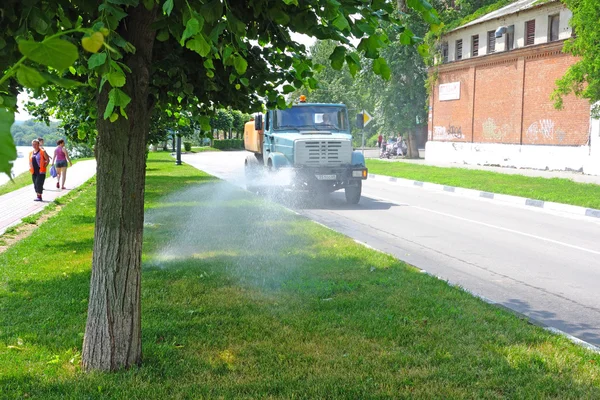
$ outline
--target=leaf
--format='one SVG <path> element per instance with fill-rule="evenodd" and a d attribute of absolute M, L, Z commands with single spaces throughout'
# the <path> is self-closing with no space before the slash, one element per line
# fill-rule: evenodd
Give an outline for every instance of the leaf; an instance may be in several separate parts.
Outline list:
<path fill-rule="evenodd" d="M 331 61 L 331 65 L 334 70 L 341 70 L 343 66 L 344 62 L 344 58 L 346 53 L 346 48 L 342 46 L 337 46 L 332 53 L 329 58 Z"/>
<path fill-rule="evenodd" d="M 298 0 L 283 0 L 283 2 L 287 5 L 293 5 L 298 6 L 299 4 L 298 5 Z"/>
<path fill-rule="evenodd" d="M 40 64 L 52 67 L 60 71 L 64 70 L 73 64 L 77 60 L 79 55 L 77 47 L 73 44 L 67 41 L 56 38 L 41 42 L 29 41 L 20 41 L 18 46 L 21 53 L 33 61 Z"/>
<path fill-rule="evenodd" d="M 338 30 L 342 31 L 346 30 L 350 28 L 350 26 L 346 18 L 345 18 L 343 14 L 338 14 L 338 16 L 334 19 L 332 23 L 334 27 L 336 27 Z"/>
<path fill-rule="evenodd" d="M 202 6 L 202 14 L 206 21 L 206 22 L 211 23 L 215 22 L 220 19 L 223 13 L 223 5 L 220 0 L 214 0 Z"/>
<path fill-rule="evenodd" d="M 243 77 L 244 78 L 240 78 L 240 82 L 245 86 L 249 86 L 249 80 L 247 78 Z"/>
<path fill-rule="evenodd" d="M 166 29 L 161 29 L 157 34 L 156 39 L 161 42 L 167 41 L 169 37 L 169 31 Z"/>
<path fill-rule="evenodd" d="M 288 84 L 283 86 L 283 90 L 284 94 L 286 94 L 294 92 L 297 89 L 293 86 Z"/>
<path fill-rule="evenodd" d="M 400 35 L 399 40 L 402 45 L 409 45 L 411 44 L 411 40 L 414 35 L 412 31 L 410 29 L 406 28 Z"/>
<path fill-rule="evenodd" d="M 207 59 L 203 62 L 203 66 L 207 69 L 215 69 L 212 59 Z"/>
<path fill-rule="evenodd" d="M 112 87 L 120 87 L 124 86 L 126 82 L 126 79 L 125 74 L 119 71 L 113 71 L 107 75 L 107 79 Z"/>
<path fill-rule="evenodd" d="M 205 57 L 210 53 L 211 47 L 202 34 L 197 35 L 186 43 L 187 48 L 196 52 L 203 57 Z"/>
<path fill-rule="evenodd" d="M 83 84 L 79 82 L 74 80 L 68 79 L 58 76 L 57 75 L 45 72 L 42 71 L 41 74 L 46 80 L 60 86 L 67 88 L 71 88 L 82 85 Z"/>
<path fill-rule="evenodd" d="M 108 55 L 104 52 L 100 53 L 96 53 L 91 56 L 88 60 L 88 67 L 89 69 L 93 69 L 102 65 L 106 62 L 107 56 Z"/>
<path fill-rule="evenodd" d="M 287 108 L 287 105 L 284 97 L 280 96 L 278 96 L 277 99 L 277 106 L 279 109 L 283 109 Z"/>
<path fill-rule="evenodd" d="M 6 173 L 10 178 L 12 167 L 12 163 L 17 157 L 17 151 L 11 133 L 11 127 L 14 122 L 14 112 L 7 110 L 6 108 L 0 107 L 0 173 Z"/>
<path fill-rule="evenodd" d="M 371 35 L 375 33 L 375 28 L 366 21 L 364 20 L 360 20 L 356 22 L 356 26 L 363 32 L 368 35 Z"/>
<path fill-rule="evenodd" d="M 420 44 L 417 48 L 418 53 L 423 57 L 425 58 L 426 57 L 429 55 L 429 46 L 426 44 Z"/>
<path fill-rule="evenodd" d="M 110 119 L 109 117 L 110 122 L 116 122 L 114 121 L 118 120 L 119 116 L 118 114 L 113 112 L 110 116 Z"/>
<path fill-rule="evenodd" d="M 102 47 L 104 43 L 104 35 L 100 32 L 94 32 L 93 34 L 87 37 L 82 38 L 82 47 L 89 52 L 93 53 L 97 53 Z"/>
<path fill-rule="evenodd" d="M 373 71 L 378 75 L 387 80 L 389 80 L 391 76 L 391 71 L 385 59 L 381 57 L 378 58 L 373 61 Z"/>
<path fill-rule="evenodd" d="M 169 16 L 170 16 L 171 13 L 173 9 L 174 3 L 173 5 L 173 0 L 166 0 L 162 7 L 163 11 L 163 13 Z"/>
<path fill-rule="evenodd" d="M 154 8 L 155 0 L 143 0 L 143 3 L 146 9 L 150 11 Z"/>
<path fill-rule="evenodd" d="M 121 113 L 123 114 L 124 110 L 131 100 L 131 98 L 121 90 L 117 88 L 113 88 L 109 93 L 109 100 L 106 108 L 103 115 L 104 119 L 108 119 L 112 114 L 115 107 L 121 107 Z"/>
<path fill-rule="evenodd" d="M 238 55 L 234 58 L 234 67 L 236 71 L 239 75 L 243 75 L 246 72 L 248 64 L 246 60 L 242 57 L 242 56 Z"/>
<path fill-rule="evenodd" d="M 181 46 L 183 46 L 186 40 L 191 37 L 195 35 L 201 31 L 203 26 L 204 20 L 199 20 L 195 18 L 191 18 L 186 24 L 186 28 L 184 31 L 180 42 Z"/>
<path fill-rule="evenodd" d="M 35 89 L 40 87 L 47 82 L 41 75 L 40 72 L 32 68 L 28 67 L 22 64 L 17 71 L 17 79 L 21 85 L 26 86 L 24 87 Z"/>

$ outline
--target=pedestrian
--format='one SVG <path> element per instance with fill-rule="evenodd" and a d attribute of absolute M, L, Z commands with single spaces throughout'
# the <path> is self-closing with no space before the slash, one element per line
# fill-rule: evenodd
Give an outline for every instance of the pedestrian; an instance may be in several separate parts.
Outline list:
<path fill-rule="evenodd" d="M 382 144 L 383 138 L 382 134 L 379 134 L 378 139 L 378 146 L 380 149 Z"/>
<path fill-rule="evenodd" d="M 387 147 L 387 144 L 385 140 L 385 137 L 382 137 L 382 152 L 385 152 Z"/>
<path fill-rule="evenodd" d="M 30 172 L 32 175 L 32 179 L 37 198 L 33 201 L 42 201 L 43 188 L 46 176 L 46 169 L 49 162 L 49 158 L 45 151 L 41 148 L 38 139 L 32 141 L 32 146 L 33 150 L 30 152 L 29 161 Z"/>
<path fill-rule="evenodd" d="M 67 163 L 72 167 L 72 163 L 70 159 L 67 150 L 63 147 L 65 147 L 65 140 L 61 139 L 57 141 L 57 147 L 54 152 L 54 160 L 52 164 L 55 166 L 57 174 L 57 180 L 56 187 L 59 188 L 65 189 L 65 183 L 67 172 Z M 61 182 L 61 177 L 62 179 L 62 185 Z"/>
<path fill-rule="evenodd" d="M 38 139 L 37 139 L 40 145 L 40 148 L 45 152 L 49 159 L 50 160 L 52 159 L 46 151 L 44 145 L 44 139 L 42 137 L 38 137 Z"/>

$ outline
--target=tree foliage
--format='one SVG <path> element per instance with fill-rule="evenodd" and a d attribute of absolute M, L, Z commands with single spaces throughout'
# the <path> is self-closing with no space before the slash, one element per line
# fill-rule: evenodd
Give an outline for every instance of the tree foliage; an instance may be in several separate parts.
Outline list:
<path fill-rule="evenodd" d="M 564 50 L 581 59 L 569 68 L 563 77 L 557 81 L 557 87 L 553 94 L 556 108 L 562 108 L 564 96 L 572 93 L 579 97 L 588 99 L 593 105 L 592 110 L 593 116 L 600 117 L 600 61 L 600 53 L 597 48 L 600 41 L 600 29 L 598 25 L 600 18 L 600 2 L 593 0 L 564 0 L 565 5 L 574 13 L 569 23 L 577 36 L 566 42 Z"/>

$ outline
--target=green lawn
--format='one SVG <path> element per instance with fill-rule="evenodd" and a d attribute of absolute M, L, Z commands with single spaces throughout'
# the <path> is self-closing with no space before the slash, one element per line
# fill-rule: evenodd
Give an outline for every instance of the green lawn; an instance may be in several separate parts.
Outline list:
<path fill-rule="evenodd" d="M 596 209 L 600 209 L 600 185 L 574 182 L 568 179 L 558 178 L 547 178 L 531 177 L 478 170 L 459 168 L 450 168 L 421 165 L 399 162 L 390 162 L 368 159 L 367 164 L 369 172 L 378 175 L 384 175 L 465 188 L 475 189 L 489 192 L 519 196 L 534 199 L 574 205 Z"/>
<path fill-rule="evenodd" d="M 94 187 L 85 189 L 79 198 L 13 248 L 0 256 L 0 398 L 87 399 L 307 398 L 405 398 L 409 399 L 502 398 L 600 398 L 600 356 L 585 350 L 410 267 L 386 255 L 366 249 L 352 240 L 186 166 L 175 166 L 168 153 L 151 153 L 148 165 L 145 248 L 143 259 L 142 307 L 144 365 L 140 368 L 113 374 L 83 374 L 79 368 L 81 343 L 85 324 L 94 226 Z"/>
<path fill-rule="evenodd" d="M 0 196 L 8 193 L 22 188 L 32 184 L 32 180 L 30 172 L 26 171 L 16 176 L 13 180 L 0 185 Z M 75 164 L 79 161 L 88 160 L 93 158 L 84 158 L 80 159 L 73 160 L 73 164 Z M 47 179 L 55 179 L 50 177 L 49 168 L 48 166 Z M 68 172 L 67 174 L 67 180 L 68 178 Z"/>

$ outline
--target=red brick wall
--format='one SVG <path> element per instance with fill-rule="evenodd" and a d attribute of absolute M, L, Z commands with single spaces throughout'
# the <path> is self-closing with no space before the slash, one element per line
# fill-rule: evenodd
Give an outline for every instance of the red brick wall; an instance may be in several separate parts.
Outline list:
<path fill-rule="evenodd" d="M 590 113 L 590 103 L 584 99 L 578 99 L 572 95 L 564 98 L 564 110 L 556 110 L 553 106 L 550 96 L 554 88 L 554 82 L 563 76 L 568 67 L 577 61 L 573 56 L 560 54 L 550 57 L 526 59 L 525 75 L 523 133 L 523 144 L 581 145 L 587 144 L 589 135 Z"/>
<path fill-rule="evenodd" d="M 440 72 L 438 83 L 434 87 L 432 104 L 433 108 L 433 120 L 429 129 L 432 133 L 433 140 L 442 141 L 471 141 L 472 129 L 472 116 L 474 69 L 463 69 L 441 74 Z M 438 84 L 461 81 L 460 100 L 439 101 Z"/>
<path fill-rule="evenodd" d="M 555 86 L 555 81 L 563 75 L 569 66 L 576 62 L 576 58 L 557 51 L 542 53 L 521 52 L 517 60 L 508 60 L 508 54 L 504 53 L 504 62 L 489 63 L 494 60 L 488 57 L 486 62 L 477 60 L 462 61 L 470 65 L 462 69 L 446 70 L 442 66 L 430 102 L 432 107 L 429 125 L 429 140 L 461 142 L 465 141 L 516 144 L 585 145 L 588 141 L 590 117 L 590 106 L 588 101 L 569 96 L 564 99 L 564 110 L 555 110 L 550 96 Z M 439 84 L 461 81 L 461 100 L 439 101 L 438 89 Z"/>
<path fill-rule="evenodd" d="M 480 67 L 476 68 L 476 80 L 474 122 L 474 142 L 503 143 L 520 144 L 521 120 L 521 106 L 523 71 L 523 62 L 514 61 Z"/>

